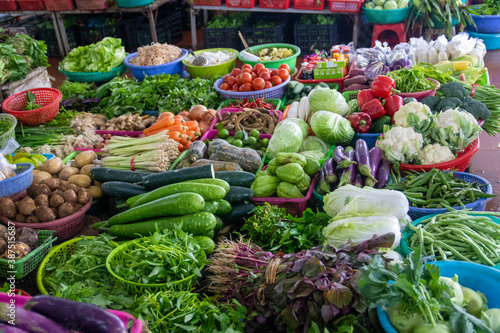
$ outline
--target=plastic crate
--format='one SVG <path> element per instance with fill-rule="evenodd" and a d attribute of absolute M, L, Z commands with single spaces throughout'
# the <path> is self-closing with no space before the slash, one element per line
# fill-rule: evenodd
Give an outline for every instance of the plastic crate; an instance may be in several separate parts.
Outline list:
<path fill-rule="evenodd" d="M 288 9 L 290 4 L 290 0 L 260 0 L 260 7 L 262 8 L 281 9 Z"/>
<path fill-rule="evenodd" d="M 227 7 L 244 8 L 252 8 L 255 6 L 256 2 L 256 0 L 225 0 L 225 3 Z"/>
<path fill-rule="evenodd" d="M 15 11 L 19 9 L 18 2 L 17 4 L 16 0 L 0 0 L 0 11 Z"/>
<path fill-rule="evenodd" d="M 239 28 L 204 28 L 204 40 L 205 48 L 232 48 L 240 51 L 243 47 L 241 40 L 238 35 Z"/>
<path fill-rule="evenodd" d="M 120 25 L 117 23 L 109 23 L 105 22 L 101 25 L 95 24 L 91 26 L 85 25 L 78 25 L 77 30 L 78 28 L 79 34 L 80 44 L 83 45 L 95 44 L 96 43 L 107 37 L 121 38 L 120 29 Z"/>
<path fill-rule="evenodd" d="M 257 91 L 243 92 L 235 92 L 222 90 L 218 87 L 222 84 L 223 78 L 216 80 L 214 84 L 214 89 L 226 99 L 262 98 L 269 99 L 279 99 L 283 98 L 289 82 L 290 82 L 290 76 L 288 79 L 279 85 L 270 88 Z"/>
<path fill-rule="evenodd" d="M 338 32 L 338 23 L 327 25 L 304 25 L 297 22 L 294 25 L 294 34 L 295 44 L 301 49 L 301 53 L 306 54 L 310 54 L 312 49 L 313 53 L 315 49 L 322 50 L 330 50 L 333 45 L 338 44 L 339 39 Z"/>
<path fill-rule="evenodd" d="M 223 108 L 218 111 L 217 110 L 217 115 L 214 119 L 212 123 L 211 129 L 214 130 L 218 129 L 217 128 L 217 124 L 219 123 L 219 117 L 222 119 L 225 114 L 228 113 L 238 113 L 243 112 L 243 110 L 236 108 L 231 108 L 227 107 L 229 108 Z M 270 113 L 274 115 L 276 112 L 277 118 L 277 123 L 278 123 L 282 120 L 282 116 L 283 116 L 282 112 L 278 110 L 270 110 Z"/>
<path fill-rule="evenodd" d="M 116 1 L 110 0 L 75 0 L 76 2 L 77 8 L 80 10 L 98 10 L 105 9 L 112 5 Z"/>
<path fill-rule="evenodd" d="M 347 76 L 342 77 L 344 78 L 332 79 L 323 79 L 303 80 L 302 77 L 302 67 L 297 74 L 295 80 L 304 84 L 308 83 L 311 84 L 317 84 L 321 82 L 328 83 L 335 83 L 339 85 L 339 91 L 342 91 L 344 88 L 344 82 L 347 77 Z"/>
<path fill-rule="evenodd" d="M 22 10 L 27 11 L 31 11 L 31 10 L 35 11 L 40 10 L 44 10 L 45 8 L 44 2 L 41 0 L 17 0 L 18 3 L 21 9 Z"/>
<path fill-rule="evenodd" d="M 364 0 L 328 0 L 329 4 L 330 11 L 333 12 L 342 12 L 355 13 L 359 12 L 364 1 Z"/>
<path fill-rule="evenodd" d="M 207 6 L 220 6 L 221 4 L 221 0 L 194 0 L 194 5 Z"/>
<path fill-rule="evenodd" d="M 17 280 L 24 277 L 33 271 L 36 271 L 38 267 L 49 251 L 56 238 L 54 237 L 55 231 L 40 230 L 38 237 L 39 244 L 37 248 L 33 249 L 28 255 L 23 258 L 14 261 L 14 267 L 11 266 L 8 259 L 0 259 L 0 277 L 8 277 L 12 275 L 9 272 L 13 271 Z"/>
<path fill-rule="evenodd" d="M 285 38 L 285 34 L 286 22 L 282 21 L 279 25 L 271 27 L 261 27 L 263 28 L 255 27 L 250 25 L 246 26 L 242 26 L 240 30 L 242 34 L 247 42 L 249 46 L 253 46 L 262 44 L 273 43 L 280 43 L 284 42 Z"/>
<path fill-rule="evenodd" d="M 125 42 L 126 48 L 129 52 L 133 52 L 137 51 L 138 47 L 151 44 L 152 40 L 149 24 L 147 18 L 142 15 L 138 17 L 122 21 L 122 25 L 125 37 Z M 156 21 L 156 29 L 158 41 L 160 43 L 176 44 L 182 41 L 182 26 L 181 13 L 177 12 Z M 219 45 L 218 47 L 223 47 Z"/>
<path fill-rule="evenodd" d="M 54 29 L 38 28 L 37 39 L 42 40 L 46 43 L 47 47 L 47 55 L 50 57 L 59 57 L 60 55 L 59 45 L 57 39 L 56 34 Z M 79 46 L 79 35 L 78 31 L 75 26 L 71 26 L 66 28 L 65 29 L 69 46 L 72 49 Z"/>
<path fill-rule="evenodd" d="M 324 1 L 326 0 L 294 0 L 294 6 L 296 9 L 309 10 L 318 10 L 320 11 L 324 9 Z"/>
<path fill-rule="evenodd" d="M 264 99 L 264 102 L 274 105 L 276 110 L 279 110 L 281 106 L 282 102 L 280 99 Z M 226 100 L 221 103 L 217 110 L 219 110 L 223 108 L 230 107 L 230 103 L 234 103 L 232 104 L 238 103 L 238 101 L 242 101 L 244 99 L 235 100 L 237 99 L 234 99 L 230 100 Z M 254 99 L 250 99 L 250 101 L 256 100 Z"/>
<path fill-rule="evenodd" d="M 47 10 L 52 11 L 63 11 L 74 10 L 75 8 L 75 4 L 73 0 L 44 0 Z M 74 48 L 71 46 L 70 44 L 70 48 Z"/>
<path fill-rule="evenodd" d="M 59 108 L 59 104 L 63 94 L 58 90 L 54 88 L 36 88 L 28 90 L 36 96 L 36 103 L 42 106 L 41 108 L 28 111 L 24 111 L 26 104 L 26 98 L 27 90 L 17 93 L 5 99 L 2 104 L 2 108 L 5 112 L 10 114 L 17 118 L 18 121 L 25 125 L 35 126 L 42 124 L 51 120 L 58 115 Z"/>

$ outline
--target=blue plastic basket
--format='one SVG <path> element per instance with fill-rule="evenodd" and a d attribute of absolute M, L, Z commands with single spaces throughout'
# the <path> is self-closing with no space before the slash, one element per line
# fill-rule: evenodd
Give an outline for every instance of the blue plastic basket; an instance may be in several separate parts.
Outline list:
<path fill-rule="evenodd" d="M 16 176 L 6 179 L 0 182 L 0 197 L 10 196 L 20 192 L 27 189 L 31 185 L 33 181 L 33 177 L 32 172 L 34 168 L 34 165 L 29 163 L 20 163 L 15 165 L 19 168 L 16 171 Z"/>
<path fill-rule="evenodd" d="M 366 143 L 368 147 L 368 149 L 375 147 L 375 144 L 378 139 L 378 137 L 383 134 L 381 133 L 355 133 L 351 142 L 351 144 L 353 147 L 358 139 L 363 139 Z"/>
<path fill-rule="evenodd" d="M 184 65 L 182 60 L 187 57 L 188 53 L 186 49 L 181 48 L 182 52 L 181 57 L 173 61 L 164 64 L 152 66 L 138 66 L 130 64 L 131 58 L 135 58 L 137 55 L 137 51 L 131 54 L 125 58 L 124 63 L 131 73 L 134 78 L 141 81 L 147 76 L 165 74 L 172 75 L 177 74 L 182 75 L 184 70 Z"/>
<path fill-rule="evenodd" d="M 275 99 L 282 99 L 285 94 L 288 84 L 290 81 L 290 75 L 287 80 L 280 84 L 274 87 L 257 91 L 243 92 L 238 92 L 226 91 L 219 88 L 223 82 L 223 78 L 216 80 L 214 84 L 214 89 L 225 98 L 230 100 L 247 98 L 250 99 L 254 98 Z"/>
<path fill-rule="evenodd" d="M 500 307 L 500 293 L 498 293 L 500 286 L 500 271 L 483 265 L 473 263 L 457 261 L 437 261 L 429 263 L 437 265 L 440 269 L 441 276 L 452 278 L 456 275 L 458 276 L 458 281 L 460 285 L 471 289 L 475 291 L 479 291 L 485 295 L 488 301 L 488 308 L 496 308 Z M 379 307 L 377 310 L 377 316 L 382 327 L 386 333 L 398 333 L 391 324 L 387 313 L 383 308 Z"/>
<path fill-rule="evenodd" d="M 464 180 L 470 183 L 474 183 L 475 182 L 479 185 L 487 184 L 488 185 L 481 188 L 483 192 L 488 194 L 492 194 L 492 187 L 490 183 L 485 179 L 479 176 L 472 174 L 464 172 L 454 172 L 453 174 L 456 178 Z M 408 214 L 413 220 L 415 220 L 427 215 L 444 213 L 448 211 L 446 208 L 422 208 L 414 207 L 410 206 Z M 470 203 L 465 205 L 466 209 L 470 209 L 474 211 L 485 211 L 487 202 L 492 198 L 482 198 Z M 460 210 L 463 208 L 461 206 L 452 207 L 456 210 Z"/>
<path fill-rule="evenodd" d="M 472 37 L 482 39 L 485 45 L 487 50 L 495 50 L 500 49 L 500 33 L 479 33 L 471 31 L 468 31 L 468 32 L 471 38 Z"/>
<path fill-rule="evenodd" d="M 59 66 L 59 71 L 65 75 L 66 79 L 71 81 L 83 83 L 90 82 L 94 82 L 98 83 L 103 82 L 107 82 L 118 76 L 122 75 L 126 72 L 127 68 L 123 63 L 108 72 L 91 72 L 87 73 L 81 72 L 69 72 L 62 70 Z"/>
<path fill-rule="evenodd" d="M 475 32 L 493 34 L 500 33 L 500 15 L 483 15 L 483 16 L 471 14 L 472 19 L 476 25 L 475 27 L 469 24 L 467 24 L 466 30 Z"/>

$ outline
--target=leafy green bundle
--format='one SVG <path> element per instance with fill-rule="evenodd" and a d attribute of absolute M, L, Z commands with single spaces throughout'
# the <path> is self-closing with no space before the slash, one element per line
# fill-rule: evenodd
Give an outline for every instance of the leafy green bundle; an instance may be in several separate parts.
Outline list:
<path fill-rule="evenodd" d="M 234 12 L 227 16 L 219 15 L 215 15 L 211 21 L 207 24 L 206 28 L 212 29 L 231 28 L 236 28 L 241 26 L 250 18 L 251 14 L 244 12 L 238 13 L 240 12 Z"/>

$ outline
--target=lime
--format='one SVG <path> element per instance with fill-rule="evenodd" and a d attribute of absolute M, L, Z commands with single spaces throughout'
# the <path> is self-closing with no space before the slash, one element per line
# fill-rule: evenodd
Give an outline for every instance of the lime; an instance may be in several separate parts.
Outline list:
<path fill-rule="evenodd" d="M 266 148 L 265 147 L 261 147 L 260 149 L 259 147 L 259 151 L 265 152 L 266 150 Z"/>
<path fill-rule="evenodd" d="M 223 139 L 227 139 L 229 136 L 229 131 L 226 129 L 220 129 L 218 132 L 218 134 L 219 138 Z"/>
<path fill-rule="evenodd" d="M 259 139 L 260 137 L 260 132 L 258 130 L 254 129 L 249 133 L 249 136 L 255 138 L 255 139 Z"/>
<path fill-rule="evenodd" d="M 232 144 L 235 146 L 239 147 L 243 147 L 243 141 L 240 139 L 235 139 Z"/>
<path fill-rule="evenodd" d="M 234 137 L 230 137 L 226 139 L 226 143 L 227 142 L 230 144 L 234 144 L 232 143 L 236 140 L 235 139 Z"/>
<path fill-rule="evenodd" d="M 245 139 L 245 144 L 249 146 L 254 146 L 256 144 L 257 140 L 255 137 L 250 136 L 246 141 Z"/>
<path fill-rule="evenodd" d="M 261 140 L 257 140 L 255 144 L 253 146 L 254 149 L 258 149 L 262 147 L 262 142 Z"/>
<path fill-rule="evenodd" d="M 263 140 L 262 138 L 262 145 L 263 147 L 267 147 L 269 143 L 269 139 L 268 138 L 264 138 Z"/>
<path fill-rule="evenodd" d="M 244 134 L 247 134 L 243 131 L 240 131 L 236 132 L 234 136 L 235 138 L 240 140 L 244 140 L 246 135 Z"/>

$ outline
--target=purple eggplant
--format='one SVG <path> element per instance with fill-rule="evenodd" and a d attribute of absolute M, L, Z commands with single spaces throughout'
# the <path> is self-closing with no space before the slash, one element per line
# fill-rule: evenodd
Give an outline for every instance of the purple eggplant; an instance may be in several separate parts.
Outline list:
<path fill-rule="evenodd" d="M 319 187 L 320 191 L 326 194 L 330 192 L 330 185 L 325 179 L 325 175 L 324 168 L 321 168 L 319 176 Z"/>
<path fill-rule="evenodd" d="M 341 169 L 346 168 L 350 165 L 352 164 L 356 164 L 356 162 L 355 161 L 346 159 L 346 157 L 344 149 L 342 146 L 338 146 L 334 149 L 332 157 L 337 164 L 337 168 Z"/>
<path fill-rule="evenodd" d="M 353 184 L 354 186 L 362 188 L 363 186 L 363 176 L 358 172 L 356 172 L 355 178 Z"/>
<path fill-rule="evenodd" d="M 378 188 L 384 188 L 386 185 L 389 179 L 390 173 L 390 163 L 388 159 L 383 158 L 380 163 L 377 172 Z"/>
<path fill-rule="evenodd" d="M 341 175 L 339 186 L 342 186 L 348 184 L 353 184 L 356 174 L 356 165 L 351 163 L 348 167 L 343 169 Z M 346 158 L 350 161 L 354 160 L 354 156 L 355 154 L 353 150 L 347 151 Z"/>
<path fill-rule="evenodd" d="M 29 331 L 24 330 L 12 325 L 8 324 L 0 324 L 0 332 L 5 333 L 29 333 Z"/>
<path fill-rule="evenodd" d="M 381 149 L 377 147 L 373 147 L 369 152 L 370 165 L 371 169 L 371 173 L 372 177 L 376 178 L 378 168 L 382 159 L 382 151 Z M 370 178 L 367 178 L 366 182 L 366 186 L 374 187 L 378 180 Z"/>
<path fill-rule="evenodd" d="M 329 183 L 335 183 L 337 180 L 337 175 L 335 169 L 335 161 L 332 159 L 334 158 L 330 158 L 325 161 L 323 165 L 324 171 L 325 180 Z"/>
<path fill-rule="evenodd" d="M 95 305 L 69 300 L 47 295 L 40 295 L 32 298 L 27 301 L 24 306 L 27 309 L 49 318 L 57 322 L 68 329 L 74 331 L 98 333 L 127 333 L 128 331 L 123 322 L 114 314 L 102 308 Z"/>
<path fill-rule="evenodd" d="M 361 139 L 356 140 L 355 151 L 355 155 L 358 166 L 358 169 L 361 174 L 368 177 L 368 178 L 373 180 L 376 181 L 375 177 L 371 176 L 371 171 L 369 151 L 367 145 L 365 141 Z"/>
<path fill-rule="evenodd" d="M 26 310 L 21 307 L 15 307 L 15 305 L 11 303 L 0 303 L 0 321 L 5 323 L 14 322 L 16 327 L 29 332 L 46 333 L 71 333 L 69 331 L 54 321 L 38 313 Z M 63 309 L 59 309 L 55 314 L 56 316 Z"/>

